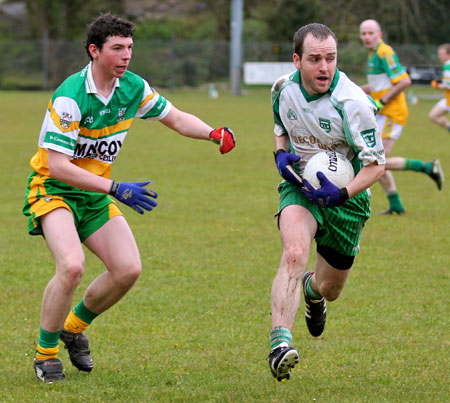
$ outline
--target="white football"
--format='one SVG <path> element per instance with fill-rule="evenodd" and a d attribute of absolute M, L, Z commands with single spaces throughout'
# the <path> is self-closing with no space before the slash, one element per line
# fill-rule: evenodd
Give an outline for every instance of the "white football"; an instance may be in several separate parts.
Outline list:
<path fill-rule="evenodd" d="M 346 186 L 354 177 L 354 171 L 351 162 L 342 154 L 332 151 L 322 151 L 312 156 L 307 162 L 304 170 L 303 177 L 316 189 L 320 188 L 320 182 L 316 175 L 319 170 L 335 185 L 340 188 Z"/>

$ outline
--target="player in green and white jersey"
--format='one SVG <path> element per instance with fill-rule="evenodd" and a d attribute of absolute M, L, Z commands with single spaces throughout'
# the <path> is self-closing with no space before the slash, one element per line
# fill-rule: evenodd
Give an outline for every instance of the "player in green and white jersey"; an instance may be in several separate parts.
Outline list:
<path fill-rule="evenodd" d="M 142 214 L 156 207 L 157 193 L 145 187 L 151 182 L 118 182 L 110 179 L 111 167 L 123 145 L 133 119 L 158 120 L 166 126 L 187 137 L 208 140 L 220 145 L 220 153 L 226 153 L 234 149 L 235 141 L 232 131 L 224 127 L 215 130 L 197 117 L 179 110 L 157 92 L 143 79 L 127 70 L 132 54 L 134 24 L 109 13 L 100 16 L 90 24 L 87 31 L 86 50 L 91 61 L 87 67 L 66 79 L 55 92 L 49 103 L 39 137 L 38 150 L 31 160 L 32 173 L 29 177 L 23 212 L 28 218 L 28 228 L 31 235 L 43 235 L 56 263 L 56 272 L 45 289 L 41 313 L 40 333 L 33 365 L 38 379 L 50 383 L 64 379 L 62 364 L 58 357 L 60 338 L 68 350 L 72 364 L 81 371 L 90 372 L 93 367 L 88 340 L 84 332 L 96 317 L 118 302 L 133 285 L 140 275 L 142 268 L 139 252 L 133 235 L 124 217 L 110 195 Z M 81 301 L 71 310 L 73 294 L 83 275 L 85 261 L 82 243 L 103 261 L 106 270 L 89 285 Z"/>
<path fill-rule="evenodd" d="M 443 64 L 441 78 L 440 82 L 433 80 L 432 86 L 437 89 L 444 90 L 444 98 L 439 101 L 432 109 L 429 114 L 429 117 L 432 122 L 446 129 L 450 133 L 450 121 L 445 117 L 450 111 L 450 43 L 439 45 L 438 50 L 438 57 L 441 63 Z"/>
<path fill-rule="evenodd" d="M 272 286 L 271 302 L 272 310 L 272 328 L 270 334 L 271 351 L 268 358 L 272 374 L 279 381 L 289 378 L 291 370 L 299 360 L 298 350 L 292 347 L 292 329 L 299 306 L 303 287 L 306 321 L 310 334 L 318 338 L 324 330 L 326 317 L 326 300 L 332 301 L 338 298 L 345 284 L 355 257 L 359 250 L 359 241 L 363 227 L 370 214 L 369 187 L 384 174 L 385 157 L 381 137 L 375 118 L 376 106 L 357 85 L 350 81 L 345 74 L 337 69 L 337 41 L 333 32 L 325 25 L 313 23 L 300 28 L 294 36 L 294 50 L 293 59 L 296 70 L 293 74 L 279 78 L 272 88 L 272 100 L 274 120 L 275 159 L 280 175 L 285 179 L 279 187 L 280 201 L 278 221 L 283 248 L 280 265 Z M 301 184 L 290 171 L 288 167 L 293 166 L 301 176 L 308 158 L 323 150 L 333 150 L 341 153 L 351 160 L 355 169 L 356 176 L 346 187 L 339 189 L 318 173 L 321 189 L 314 189 L 304 180 Z M 316 269 L 305 273 L 313 240 L 317 241 Z"/>
<path fill-rule="evenodd" d="M 381 214 L 388 214 L 388 215 L 405 213 L 392 171 L 411 171 L 425 173 L 435 182 L 440 191 L 445 180 L 439 161 L 435 159 L 429 161 L 400 157 L 389 157 L 396 141 L 400 138 L 408 116 L 408 108 L 404 91 L 411 83 L 408 73 L 401 64 L 393 48 L 383 41 L 381 28 L 378 22 L 372 19 L 367 19 L 360 24 L 360 37 L 363 44 L 369 51 L 367 70 L 368 84 L 362 86 L 363 90 L 375 100 L 378 108 L 377 121 L 381 134 L 386 154 L 386 171 L 380 181 L 389 202 L 389 208 Z"/>

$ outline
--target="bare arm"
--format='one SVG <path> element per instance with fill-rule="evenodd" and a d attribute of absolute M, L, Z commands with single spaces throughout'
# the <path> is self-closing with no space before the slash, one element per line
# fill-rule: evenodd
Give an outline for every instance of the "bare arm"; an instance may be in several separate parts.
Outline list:
<path fill-rule="evenodd" d="M 355 177 L 346 187 L 350 198 L 358 194 L 368 188 L 379 180 L 384 173 L 385 167 L 384 165 L 379 165 L 375 162 L 371 164 L 363 167 Z"/>
<path fill-rule="evenodd" d="M 214 129 L 197 117 L 188 113 L 181 111 L 174 107 L 172 108 L 168 114 L 165 118 L 161 120 L 161 123 L 182 135 L 192 138 L 209 140 L 209 133 Z"/>
<path fill-rule="evenodd" d="M 282 149 L 289 153 L 290 149 L 290 143 L 289 138 L 287 134 L 280 136 L 274 135 L 275 149 L 275 151 L 279 149 Z"/>
<path fill-rule="evenodd" d="M 51 177 L 67 184 L 87 191 L 105 193 L 109 193 L 112 184 L 112 180 L 96 175 L 72 163 L 71 162 L 71 156 L 52 150 L 48 150 L 48 164 Z"/>
<path fill-rule="evenodd" d="M 395 84 L 387 93 L 382 96 L 381 101 L 385 104 L 389 103 L 391 101 L 396 97 L 409 86 L 411 85 L 411 80 L 409 76 L 408 76 L 403 79 Z"/>

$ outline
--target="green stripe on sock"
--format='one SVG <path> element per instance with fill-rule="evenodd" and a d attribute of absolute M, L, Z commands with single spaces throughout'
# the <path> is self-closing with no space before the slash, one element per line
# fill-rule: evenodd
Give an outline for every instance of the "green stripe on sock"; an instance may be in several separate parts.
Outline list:
<path fill-rule="evenodd" d="M 314 300 L 318 300 L 322 299 L 322 295 L 313 290 L 311 286 L 311 278 L 313 277 L 310 277 L 307 282 L 306 289 L 306 291 L 309 297 Z"/>
<path fill-rule="evenodd" d="M 52 332 L 51 332 L 44 330 L 41 325 L 40 330 L 40 332 L 38 344 L 43 348 L 52 348 L 56 347 L 59 343 L 59 336 L 61 332 L 62 331 Z"/>
<path fill-rule="evenodd" d="M 83 300 L 81 300 L 75 307 L 75 315 L 85 322 L 89 324 L 91 324 L 94 319 L 99 315 L 91 311 L 84 305 Z"/>
<path fill-rule="evenodd" d="M 273 349 L 280 345 L 282 342 L 287 343 L 289 347 L 290 346 L 292 342 L 292 335 L 289 329 L 286 328 L 281 326 L 277 326 L 279 327 L 274 327 L 270 333 L 270 341 L 271 349 Z"/>

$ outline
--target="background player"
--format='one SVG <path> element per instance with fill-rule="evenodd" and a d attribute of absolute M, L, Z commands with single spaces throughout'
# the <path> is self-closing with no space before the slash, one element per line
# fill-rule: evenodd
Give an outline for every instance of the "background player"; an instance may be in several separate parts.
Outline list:
<path fill-rule="evenodd" d="M 379 111 L 377 115 L 377 122 L 382 135 L 383 143 L 387 157 L 389 157 L 396 140 L 398 140 L 406 123 L 408 115 L 408 110 L 404 91 L 411 83 L 409 76 L 399 61 L 397 56 L 393 49 L 382 40 L 382 33 L 379 23 L 374 20 L 370 19 L 362 22 L 360 26 L 360 37 L 363 44 L 370 52 L 367 70 L 368 85 L 362 86 L 363 90 L 375 100 Z M 424 161 L 400 157 L 386 159 L 386 170 L 380 182 L 387 196 L 390 206 L 383 214 L 403 214 L 405 210 L 401 201 L 391 170 L 409 170 L 426 173 L 436 182 L 438 189 L 442 188 L 444 181 L 444 176 L 438 160 Z"/>
<path fill-rule="evenodd" d="M 274 120 L 275 159 L 280 174 L 285 180 L 279 185 L 280 201 L 278 217 L 283 250 L 279 268 L 272 286 L 271 302 L 272 312 L 272 328 L 270 334 L 269 366 L 274 377 L 280 381 L 290 376 L 290 371 L 299 360 L 298 352 L 292 345 L 292 329 L 299 306 L 302 287 L 305 301 L 305 317 L 310 334 L 316 337 L 321 335 L 325 327 L 326 313 L 326 300 L 332 301 L 338 298 L 345 284 L 359 248 L 359 241 L 364 225 L 370 214 L 368 187 L 380 179 L 383 173 L 385 160 L 382 142 L 375 118 L 376 107 L 361 89 L 337 69 L 337 41 L 333 31 L 321 24 L 309 24 L 299 29 L 294 36 L 294 51 L 293 58 L 296 70 L 292 75 L 284 76 L 277 80 L 272 89 L 272 100 Z M 300 163 L 300 175 L 310 157 L 323 149 L 336 150 L 351 160 L 357 175 L 346 187 L 339 189 L 323 176 L 318 175 L 322 187 L 316 191 L 304 180 L 305 190 L 287 168 L 293 164 Z M 313 238 L 317 245 L 315 272 L 305 272 Z"/>
<path fill-rule="evenodd" d="M 29 234 L 44 236 L 56 264 L 56 272 L 45 289 L 41 311 L 40 334 L 33 367 L 39 380 L 50 383 L 64 378 L 62 363 L 58 358 L 60 337 L 68 349 L 72 364 L 82 371 L 91 372 L 93 365 L 85 330 L 97 316 L 118 302 L 137 280 L 142 270 L 139 252 L 132 233 L 123 215 L 109 195 L 131 207 L 141 214 L 156 207 L 156 193 L 144 187 L 151 182 L 117 182 L 110 179 L 111 166 L 122 146 L 134 117 L 150 120 L 158 120 L 168 127 L 187 137 L 214 141 L 220 144 L 220 151 L 225 154 L 235 148 L 234 134 L 227 128 L 213 129 L 197 117 L 179 110 L 157 92 L 143 79 L 127 70 L 132 54 L 134 24 L 111 14 L 103 14 L 91 23 L 87 28 L 86 49 L 91 61 L 82 71 L 67 78 L 55 92 L 50 101 L 40 133 L 38 150 L 31 160 L 32 173 L 29 177 L 23 213 L 28 217 Z M 69 314 L 73 294 L 83 275 L 85 261 L 82 243 L 102 260 L 107 270 L 95 279 L 88 287 L 82 299 Z"/>
<path fill-rule="evenodd" d="M 431 110 L 429 116 L 430 120 L 440 126 L 444 127 L 450 133 L 450 121 L 444 116 L 450 112 L 450 43 L 442 44 L 438 49 L 438 57 L 443 65 L 442 70 L 441 83 L 433 80 L 432 87 L 443 90 L 446 96 L 438 102 Z"/>

